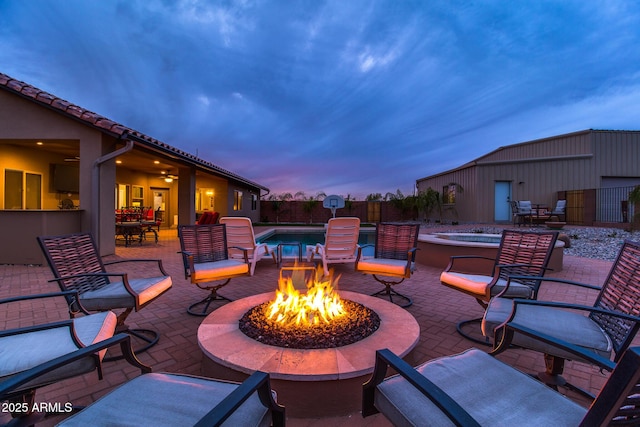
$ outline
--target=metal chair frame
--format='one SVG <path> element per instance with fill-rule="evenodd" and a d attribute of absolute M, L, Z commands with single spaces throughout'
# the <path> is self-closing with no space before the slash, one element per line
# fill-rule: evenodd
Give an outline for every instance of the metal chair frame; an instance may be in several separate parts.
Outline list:
<path fill-rule="evenodd" d="M 389 259 L 407 261 L 402 274 L 383 273 L 363 266 L 359 263 L 363 260 L 363 249 L 372 245 L 365 245 L 358 247 L 354 270 L 366 274 L 371 274 L 375 280 L 384 285 L 385 288 L 371 295 L 387 297 L 392 304 L 394 295 L 406 302 L 398 305 L 402 307 L 409 307 L 413 302 L 410 297 L 394 290 L 392 287 L 401 283 L 406 279 L 411 277 L 414 268 L 420 224 L 416 223 L 378 223 L 376 227 L 376 236 L 374 248 L 374 259 Z"/>
<path fill-rule="evenodd" d="M 508 281 L 511 276 L 518 276 L 517 282 L 531 289 L 530 299 L 536 299 L 540 285 L 540 278 L 549 270 L 548 265 L 559 234 L 557 231 L 540 232 L 513 230 L 504 230 L 502 235 L 497 254 L 495 259 L 481 256 L 468 255 L 464 256 L 452 256 L 449 263 L 444 272 L 450 272 L 463 271 L 464 266 L 458 265 L 464 261 L 479 260 L 493 261 L 492 270 L 485 275 L 493 277 L 483 294 L 472 293 L 441 280 L 441 284 L 474 297 L 485 310 L 491 297 L 505 294 L 506 288 L 498 292 L 496 286 L 500 280 Z M 459 322 L 456 326 L 457 333 L 474 342 L 484 345 L 491 345 L 488 341 L 476 338 L 466 332 L 464 328 L 472 324 L 479 324 L 483 318 L 478 317 Z M 535 278 L 526 276 L 536 276 Z"/>
<path fill-rule="evenodd" d="M 247 272 L 240 274 L 221 275 L 215 279 L 208 278 L 199 280 L 194 273 L 196 265 L 230 259 L 228 250 L 225 224 L 203 224 L 201 225 L 184 225 L 178 227 L 178 233 L 181 245 L 181 253 L 183 260 L 185 279 L 189 279 L 194 284 L 201 289 L 209 291 L 209 295 L 203 299 L 189 306 L 186 312 L 195 316 L 206 316 L 211 303 L 222 300 L 227 301 L 232 301 L 218 293 L 219 289 L 227 285 L 232 278 L 249 275 L 249 260 L 246 248 L 232 247 L 244 252 L 244 261 L 247 265 Z M 199 306 L 204 306 L 200 312 L 195 309 Z"/>

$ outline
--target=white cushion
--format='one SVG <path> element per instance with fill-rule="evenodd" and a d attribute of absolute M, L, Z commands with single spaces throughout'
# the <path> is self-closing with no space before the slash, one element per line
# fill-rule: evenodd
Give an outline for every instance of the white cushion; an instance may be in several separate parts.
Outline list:
<path fill-rule="evenodd" d="M 613 347 L 610 339 L 598 325 L 583 313 L 548 307 L 519 304 L 513 321 L 521 325 L 566 341 L 594 352 L 606 358 L 610 357 Z M 502 298 L 493 298 L 485 312 L 482 323 L 483 334 L 493 339 L 495 327 L 507 321 L 511 314 L 513 305 L 513 300 Z M 514 345 L 568 359 L 575 360 L 576 356 L 545 343 L 516 333 L 513 340 Z"/>
<path fill-rule="evenodd" d="M 142 426 L 188 426 L 193 425 L 233 391 L 237 388 L 237 384 L 184 375 L 153 373 L 137 377 L 120 386 L 80 412 L 62 421 L 59 426 L 112 426 L 119 425 Z M 222 424 L 228 426 L 255 426 L 270 425 L 270 411 L 261 404 L 256 392 Z"/>
<path fill-rule="evenodd" d="M 469 413 L 480 425 L 495 426 L 545 426 L 578 425 L 586 412 L 584 408 L 539 382 L 477 349 L 470 349 L 460 354 L 432 360 L 415 369 L 442 389 Z M 375 405 L 394 425 L 411 426 L 449 426 L 453 424 L 436 406 L 401 377 L 396 375 L 385 380 L 379 385 L 375 394 Z"/>
<path fill-rule="evenodd" d="M 76 351 L 78 347 L 71 337 L 70 330 L 67 326 L 8 336 L 0 338 L 0 379 L 4 379 L 66 354 Z M 77 318 L 73 322 L 76 334 L 83 345 L 88 346 L 113 336 L 117 322 L 117 316 L 112 312 L 108 311 Z M 90 357 L 66 365 L 39 378 L 28 385 L 44 384 L 95 370 L 95 363 Z M 104 350 L 99 355 L 104 357 Z"/>

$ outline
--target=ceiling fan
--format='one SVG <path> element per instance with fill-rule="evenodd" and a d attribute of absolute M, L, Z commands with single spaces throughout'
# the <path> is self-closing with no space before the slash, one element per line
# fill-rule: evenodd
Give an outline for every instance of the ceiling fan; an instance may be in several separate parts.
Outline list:
<path fill-rule="evenodd" d="M 166 171 L 162 171 L 161 174 L 161 176 L 159 178 L 164 180 L 165 182 L 170 183 L 179 178 L 178 175 L 172 174 Z"/>

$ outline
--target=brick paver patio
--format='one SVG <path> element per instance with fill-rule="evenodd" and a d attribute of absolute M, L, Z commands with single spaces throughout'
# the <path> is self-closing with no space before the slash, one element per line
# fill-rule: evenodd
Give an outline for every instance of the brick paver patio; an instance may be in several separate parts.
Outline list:
<path fill-rule="evenodd" d="M 186 306 L 206 296 L 205 292 L 190 284 L 184 277 L 176 230 L 162 230 L 158 244 L 149 241 L 140 246 L 118 247 L 115 256 L 108 258 L 160 258 L 173 280 L 173 288 L 154 303 L 129 317 L 130 326 L 153 328 L 160 332 L 160 342 L 148 352 L 139 355 L 140 359 L 158 372 L 165 371 L 199 375 L 202 355 L 197 343 L 196 332 L 202 318 L 191 316 L 186 313 Z M 455 324 L 461 320 L 482 315 L 482 309 L 472 298 L 442 286 L 439 282 L 440 269 L 420 265 L 413 277 L 401 285 L 401 291 L 413 297 L 414 303 L 408 310 L 417 319 L 421 329 L 420 341 L 408 360 L 414 365 L 436 357 L 456 353 L 475 345 L 455 333 Z M 105 363 L 105 379 L 99 382 L 95 373 L 71 379 L 40 389 L 37 394 L 38 402 L 71 402 L 76 405 L 87 405 L 114 387 L 140 373 L 123 361 Z M 57 291 L 57 284 L 47 282 L 52 276 L 47 266 L 0 265 L 0 298 L 24 294 Z M 274 290 L 279 272 L 273 262 L 265 260 L 259 263 L 254 276 L 234 279 L 221 293 L 232 299 Z M 563 271 L 549 275 L 601 285 L 612 262 L 565 256 Z M 59 320 L 65 309 L 39 303 L 34 307 L 24 305 L 0 312 L 0 323 L 3 329 L 31 324 L 34 318 L 39 322 Z M 385 426 L 390 424 L 380 415 L 363 419 L 358 412 L 346 417 L 315 419 L 288 419 L 289 426 L 333 425 L 340 426 Z M 569 362 L 564 371 L 571 382 L 596 393 L 606 379 L 606 375 L 590 365 Z M 339 265 L 334 268 L 341 277 L 338 288 L 369 294 L 381 288 L 371 277 L 355 273 L 352 265 Z M 536 372 L 544 369 L 542 355 L 524 350 L 511 350 L 498 356 L 502 360 L 526 372 Z M 595 293 L 571 288 L 570 292 L 562 291 L 543 291 L 539 299 L 547 299 L 558 293 L 568 301 L 592 303 Z M 43 425 L 52 425 L 55 419 L 48 419 Z M 6 414 L 0 414 L 0 421 L 6 421 Z M 568 393 L 569 397 L 580 400 L 578 396 Z"/>

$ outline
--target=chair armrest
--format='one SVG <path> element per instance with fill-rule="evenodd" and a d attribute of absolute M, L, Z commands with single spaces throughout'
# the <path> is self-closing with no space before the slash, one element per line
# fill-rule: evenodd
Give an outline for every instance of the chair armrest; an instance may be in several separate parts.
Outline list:
<path fill-rule="evenodd" d="M 157 263 L 158 267 L 163 276 L 168 276 L 168 273 L 164 270 L 162 260 L 158 259 L 124 259 L 122 260 L 117 260 L 105 262 L 104 263 L 105 266 L 110 265 L 122 263 L 133 262 L 150 262 Z"/>
<path fill-rule="evenodd" d="M 470 255 L 462 255 L 458 256 L 451 256 L 448 264 L 444 271 L 449 273 L 450 271 L 454 272 L 458 271 L 455 268 L 456 261 L 467 260 L 477 260 L 490 261 L 491 263 L 495 263 L 495 258 L 491 258 L 482 256 Z M 491 276 L 493 272 L 493 264 L 490 266 L 492 267 L 487 269 L 487 276 Z"/>
<path fill-rule="evenodd" d="M 236 249 L 241 250 L 243 251 L 244 259 L 245 263 L 249 264 L 248 255 L 248 248 L 246 248 L 238 246 L 232 246 L 227 249 Z"/>
<path fill-rule="evenodd" d="M 29 326 L 18 328 L 9 329 L 0 331 L 0 338 L 3 337 L 17 335 L 25 333 L 35 332 L 52 329 L 65 327 L 70 329 L 70 331 L 72 338 L 78 347 L 79 349 L 81 346 L 76 336 L 74 331 L 73 320 L 69 319 L 70 320 L 65 320 Z"/>
<path fill-rule="evenodd" d="M 87 357 L 96 357 L 96 353 L 115 345 L 119 344 L 125 359 L 131 364 L 141 370 L 141 373 L 147 373 L 151 372 L 151 368 L 141 363 L 135 355 L 131 347 L 131 337 L 126 334 L 122 333 L 112 337 L 70 353 L 64 355 L 46 362 L 14 376 L 0 383 L 0 400 L 2 400 L 14 390 L 40 376 L 72 362 Z"/>
<path fill-rule="evenodd" d="M 388 349 L 376 350 L 376 357 L 374 369 L 371 379 L 363 385 L 363 396 L 362 413 L 363 417 L 369 416 L 379 412 L 374 405 L 374 400 L 376 388 L 384 379 L 389 366 L 396 370 L 396 372 L 410 383 L 414 387 L 437 406 L 453 423 L 459 426 L 480 426 L 480 424 L 474 419 L 454 400 L 439 387 L 419 373 L 403 360 Z"/>
<path fill-rule="evenodd" d="M 261 371 L 256 371 L 244 381 L 231 393 L 195 424 L 198 427 L 220 425 L 250 397 L 257 391 L 261 402 L 267 409 L 271 410 L 273 426 L 284 426 L 285 420 L 285 408 L 277 403 L 273 398 L 270 383 L 269 374 Z"/>
<path fill-rule="evenodd" d="M 358 263 L 362 257 L 363 249 L 369 247 L 375 247 L 375 245 L 371 244 L 364 244 L 366 245 L 358 246 L 357 249 L 357 253 L 356 258 L 355 265 L 354 265 L 357 272 L 357 267 Z"/>
<path fill-rule="evenodd" d="M 79 300 L 79 294 L 77 290 L 67 290 L 69 291 L 64 291 L 48 293 L 19 296 L 2 299 L 0 300 L 0 304 L 5 304 L 22 301 L 37 299 L 60 297 L 65 297 L 70 315 L 72 317 L 77 313 L 90 314 L 81 304 Z M 71 307 L 75 305 L 79 308 L 76 310 Z M 50 283 L 52 280 L 49 280 Z"/>
<path fill-rule="evenodd" d="M 110 277 L 115 276 L 120 277 L 123 284 L 127 292 L 135 298 L 137 305 L 138 297 L 138 293 L 130 286 L 127 273 L 113 273 L 105 272 L 103 273 L 85 273 L 74 275 L 58 277 L 58 278 L 51 279 L 47 282 L 58 282 L 61 287 L 63 286 L 62 281 L 72 279 L 84 277 Z"/>
<path fill-rule="evenodd" d="M 507 284 L 512 280 L 532 280 L 539 281 L 540 286 L 544 282 L 548 282 L 561 283 L 585 288 L 600 291 L 602 287 L 595 285 L 587 284 L 585 283 L 558 278 L 538 276 L 534 276 L 510 275 Z"/>
<path fill-rule="evenodd" d="M 514 336 L 515 331 L 534 339 L 553 345 L 577 356 L 605 370 L 610 371 L 614 369 L 616 364 L 610 360 L 600 356 L 596 353 L 570 343 L 566 341 L 532 329 L 521 325 L 512 321 L 497 327 L 494 333 L 499 333 L 496 337 L 500 336 L 501 338 L 495 347 L 489 354 L 494 355 L 498 354 L 509 348 Z"/>

